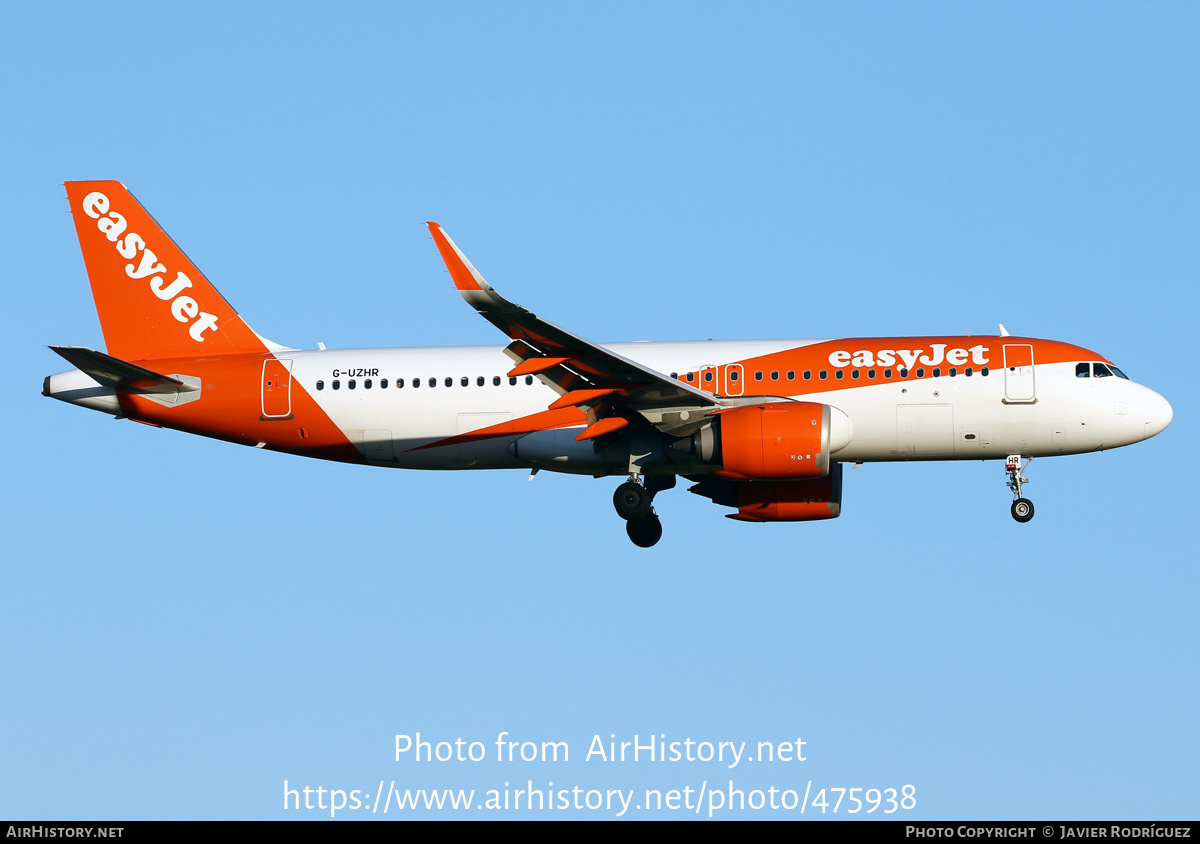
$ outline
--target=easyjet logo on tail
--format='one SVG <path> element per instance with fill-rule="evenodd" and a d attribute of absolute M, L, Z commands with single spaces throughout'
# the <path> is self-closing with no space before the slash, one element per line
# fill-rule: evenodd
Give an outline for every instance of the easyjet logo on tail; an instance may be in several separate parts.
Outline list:
<path fill-rule="evenodd" d="M 193 297 L 181 294 L 194 285 L 184 272 L 177 272 L 175 279 L 168 284 L 165 280 L 169 272 L 146 243 L 143 237 L 135 232 L 126 232 L 128 224 L 124 216 L 110 209 L 110 200 L 103 192 L 93 191 L 82 199 L 82 210 L 90 218 L 97 220 L 97 227 L 114 246 L 120 257 L 137 262 L 125 264 L 125 274 L 132 280 L 148 280 L 149 287 L 154 296 L 166 303 L 172 317 L 180 323 L 189 324 L 189 337 L 198 342 L 204 342 L 203 332 L 209 330 L 216 331 L 218 316 L 201 310 L 199 303 Z"/>
<path fill-rule="evenodd" d="M 843 367 L 850 365 L 861 367 L 889 367 L 900 363 L 904 368 L 911 369 L 918 363 L 928 366 L 938 366 L 944 362 L 956 366 L 966 365 L 968 361 L 974 365 L 981 366 L 987 365 L 989 361 L 987 354 L 990 349 L 981 344 L 968 348 L 948 348 L 949 344 L 934 343 L 927 347 L 913 350 L 909 349 L 858 350 L 853 352 L 841 350 L 832 352 L 827 359 L 832 367 Z"/>

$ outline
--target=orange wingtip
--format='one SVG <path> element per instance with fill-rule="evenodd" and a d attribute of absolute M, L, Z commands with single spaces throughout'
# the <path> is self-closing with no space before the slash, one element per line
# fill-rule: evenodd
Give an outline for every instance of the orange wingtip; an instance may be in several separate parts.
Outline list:
<path fill-rule="evenodd" d="M 598 389 L 584 389 L 572 391 L 563 395 L 549 406 L 551 410 L 584 404 L 606 396 L 616 391 L 612 388 L 602 388 Z"/>
<path fill-rule="evenodd" d="M 475 276 L 474 269 L 445 233 L 440 225 L 428 220 L 427 224 L 437 247 L 451 275 L 457 289 L 461 291 L 483 290 Z"/>
<path fill-rule="evenodd" d="M 538 357 L 523 361 L 507 373 L 509 377 L 517 377 L 519 376 L 538 373 L 571 360 L 573 359 L 569 357 Z"/>
<path fill-rule="evenodd" d="M 575 440 L 580 442 L 596 438 L 622 429 L 630 423 L 624 417 L 608 417 L 599 420 L 586 428 L 585 430 L 575 437 Z"/>

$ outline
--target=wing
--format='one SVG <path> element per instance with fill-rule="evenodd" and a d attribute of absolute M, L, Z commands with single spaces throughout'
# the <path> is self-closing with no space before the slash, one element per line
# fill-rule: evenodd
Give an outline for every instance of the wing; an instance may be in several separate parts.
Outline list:
<path fill-rule="evenodd" d="M 430 221 L 429 228 L 461 296 L 512 341 L 505 351 L 516 363 L 509 376 L 534 375 L 561 394 L 550 408 L 577 406 L 584 411 L 590 426 L 577 439 L 588 439 L 619 430 L 639 416 L 664 432 L 680 437 L 697 429 L 708 415 L 725 407 L 716 397 L 570 333 L 546 321 L 498 295 L 438 224 Z"/>

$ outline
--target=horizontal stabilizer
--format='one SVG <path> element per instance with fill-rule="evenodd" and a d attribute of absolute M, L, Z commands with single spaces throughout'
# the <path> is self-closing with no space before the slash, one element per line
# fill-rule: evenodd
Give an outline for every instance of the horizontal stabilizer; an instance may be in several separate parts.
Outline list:
<path fill-rule="evenodd" d="M 189 385 L 177 378 L 161 374 L 87 347 L 69 346 L 50 346 L 51 349 L 103 386 L 127 392 L 148 393 L 174 393 L 198 389 L 193 385 Z"/>

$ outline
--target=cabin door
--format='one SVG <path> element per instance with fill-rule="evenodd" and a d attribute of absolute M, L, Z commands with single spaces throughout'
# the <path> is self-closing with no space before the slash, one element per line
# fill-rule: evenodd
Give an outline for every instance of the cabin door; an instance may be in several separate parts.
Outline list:
<path fill-rule="evenodd" d="M 1005 393 L 1007 401 L 1011 403 L 1031 403 L 1036 401 L 1033 346 L 1024 344 L 1004 345 L 1005 381 Z"/>

